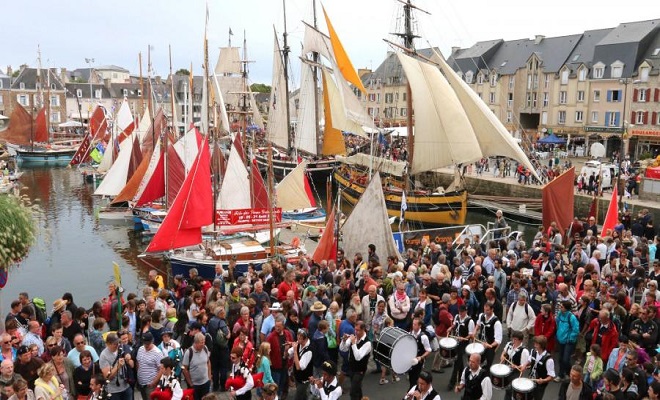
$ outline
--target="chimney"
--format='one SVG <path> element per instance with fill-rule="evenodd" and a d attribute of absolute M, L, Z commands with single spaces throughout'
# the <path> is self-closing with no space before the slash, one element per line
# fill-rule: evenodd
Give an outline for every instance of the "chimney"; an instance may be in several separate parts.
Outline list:
<path fill-rule="evenodd" d="M 63 83 L 68 83 L 67 69 L 65 67 L 61 67 L 60 70 L 60 79 L 62 82 Z"/>
<path fill-rule="evenodd" d="M 27 64 L 22 64 L 20 67 L 20 72 L 22 72 L 28 67 Z"/>
<path fill-rule="evenodd" d="M 454 46 L 452 47 L 451 48 L 451 53 L 452 55 L 456 53 L 456 52 L 460 50 L 460 47 L 458 46 Z"/>
<path fill-rule="evenodd" d="M 534 40 L 535 44 L 535 45 L 539 45 L 545 37 L 544 35 L 536 35 Z"/>
<path fill-rule="evenodd" d="M 11 65 L 8 65 L 7 67 L 6 74 L 10 77 L 12 76 L 13 72 Z"/>

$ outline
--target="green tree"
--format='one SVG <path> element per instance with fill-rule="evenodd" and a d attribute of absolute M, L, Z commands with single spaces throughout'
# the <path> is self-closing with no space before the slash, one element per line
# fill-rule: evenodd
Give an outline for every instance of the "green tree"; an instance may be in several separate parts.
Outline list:
<path fill-rule="evenodd" d="M 175 72 L 175 75 L 184 75 L 188 76 L 190 75 L 190 71 L 184 68 L 181 68 Z"/>
<path fill-rule="evenodd" d="M 35 239 L 36 227 L 34 220 L 34 215 L 37 211 L 35 207 L 29 206 L 26 201 L 18 197 L 11 195 L 0 195 L 0 267 L 5 269 L 9 267 L 13 264 L 20 261 L 28 252 Z"/>
<path fill-rule="evenodd" d="M 271 86 L 265 84 L 259 83 L 255 83 L 250 86 L 252 92 L 263 93 L 270 93 L 271 91 Z"/>

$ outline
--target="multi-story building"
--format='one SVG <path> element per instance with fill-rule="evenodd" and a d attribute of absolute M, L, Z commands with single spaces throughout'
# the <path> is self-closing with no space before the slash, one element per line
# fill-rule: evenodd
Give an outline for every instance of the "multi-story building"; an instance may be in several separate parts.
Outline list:
<path fill-rule="evenodd" d="M 70 83 L 65 83 L 66 93 L 66 118 L 69 120 L 81 121 L 87 124 L 97 104 L 103 106 L 108 112 L 112 111 L 114 101 L 113 96 L 108 87 L 102 84 L 86 83 Z"/>
<path fill-rule="evenodd" d="M 10 76 L 0 71 L 0 116 L 7 116 L 10 114 L 7 112 L 8 108 L 7 104 L 8 104 L 10 100 L 10 86 L 11 80 Z"/>
<path fill-rule="evenodd" d="M 18 75 L 11 83 L 9 100 L 5 106 L 7 115 L 10 115 L 16 104 L 21 104 L 27 111 L 35 116 L 41 108 L 49 104 L 50 124 L 58 124 L 64 121 L 66 117 L 66 107 L 65 88 L 58 76 L 55 69 L 38 69 L 22 66 Z"/>

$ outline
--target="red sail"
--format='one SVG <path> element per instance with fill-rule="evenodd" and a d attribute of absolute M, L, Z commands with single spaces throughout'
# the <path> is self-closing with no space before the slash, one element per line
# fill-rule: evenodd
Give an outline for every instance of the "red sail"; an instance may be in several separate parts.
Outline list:
<path fill-rule="evenodd" d="M 165 219 L 146 250 L 148 252 L 160 252 L 183 247 L 195 245 L 201 243 L 201 228 L 213 222 L 213 199 L 210 172 L 210 157 L 208 144 L 205 139 L 201 144 L 200 151 L 173 204 Z"/>
<path fill-rule="evenodd" d="M 131 178 L 142 161 L 143 158 L 142 155 L 143 152 L 140 147 L 138 138 L 135 137 L 133 144 L 129 166 L 127 174 L 128 179 Z M 145 148 L 145 152 L 149 151 L 150 154 L 149 148 Z"/>
<path fill-rule="evenodd" d="M 107 133 L 107 121 L 104 108 L 97 105 L 90 119 L 89 124 L 89 130 L 92 135 L 92 139 L 97 139 L 104 138 Z"/>
<path fill-rule="evenodd" d="M 574 213 L 574 186 L 575 168 L 572 167 L 543 187 L 542 192 L 542 211 L 543 225 L 547 228 L 552 222 L 556 222 L 557 226 L 563 235 L 573 221 Z"/>
<path fill-rule="evenodd" d="M 312 258 L 315 262 L 319 263 L 323 260 L 336 260 L 337 248 L 337 244 L 335 236 L 335 212 L 333 210 L 328 219 L 320 240 Z"/>
<path fill-rule="evenodd" d="M 234 138 L 233 144 L 236 148 L 237 151 L 244 163 L 245 163 L 245 153 L 244 149 L 242 145 L 242 141 L 240 133 L 237 133 Z"/>
<path fill-rule="evenodd" d="M 303 181 L 304 183 L 304 187 L 305 191 L 310 203 L 311 207 L 316 207 L 316 201 L 314 196 L 312 192 L 307 173 L 305 173 Z"/>
<path fill-rule="evenodd" d="M 46 112 L 46 107 L 43 107 L 39 112 L 36 117 L 34 126 L 35 128 L 33 140 L 36 143 L 46 143 L 49 141 L 49 137 Z"/>
<path fill-rule="evenodd" d="M 270 208 L 269 199 L 267 190 L 257 164 L 256 159 L 253 159 L 251 165 L 251 172 L 252 176 L 251 183 L 251 204 L 252 208 Z"/>
<path fill-rule="evenodd" d="M 138 207 L 161 198 L 165 195 L 164 172 L 164 158 L 159 151 L 158 161 L 154 170 L 150 177 L 150 178 L 141 194 L 140 198 L 135 202 Z"/>
<path fill-rule="evenodd" d="M 91 136 L 90 132 L 87 132 L 84 137 L 76 152 L 70 161 L 69 165 L 76 165 L 82 163 L 88 156 L 91 145 Z"/>
<path fill-rule="evenodd" d="M 185 167 L 171 142 L 168 147 L 167 172 L 167 196 L 168 202 L 167 206 L 168 208 L 172 206 L 177 194 L 180 190 L 185 179 Z"/>
<path fill-rule="evenodd" d="M 31 144 L 31 131 L 34 125 L 32 116 L 26 111 L 24 107 L 17 103 L 10 116 L 8 128 L 0 132 L 0 141 L 5 141 L 16 145 L 27 146 Z"/>
<path fill-rule="evenodd" d="M 607 232 L 614 229 L 618 222 L 619 215 L 618 204 L 618 189 L 615 183 L 611 199 L 605 219 L 603 223 L 602 232 L 601 236 L 611 236 L 611 232 Z"/>

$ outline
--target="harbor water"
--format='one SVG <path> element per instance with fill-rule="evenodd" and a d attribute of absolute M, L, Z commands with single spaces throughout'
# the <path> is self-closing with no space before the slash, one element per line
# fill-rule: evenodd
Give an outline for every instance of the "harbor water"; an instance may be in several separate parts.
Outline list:
<path fill-rule="evenodd" d="M 158 259 L 137 257 L 147 247 L 141 233 L 135 231 L 129 224 L 108 224 L 99 222 L 96 215 L 99 209 L 107 200 L 92 196 L 94 186 L 84 183 L 81 174 L 74 168 L 26 168 L 21 179 L 21 194 L 40 206 L 42 212 L 35 216 L 38 229 L 36 241 L 26 258 L 10 269 L 7 284 L 0 292 L 3 313 L 8 311 L 9 303 L 23 291 L 46 300 L 49 310 L 52 302 L 66 292 L 71 292 L 77 305 L 88 307 L 107 294 L 107 285 L 113 278 L 113 261 L 119 265 L 122 283 L 126 292 L 137 292 L 145 286 L 149 269 L 156 268 L 164 272 L 167 265 Z M 494 220 L 493 212 L 470 209 L 467 224 L 485 224 Z M 512 229 L 523 231 L 527 242 L 534 234 L 537 227 L 511 222 Z M 320 199 L 325 199 L 325 187 L 318 187 Z"/>

